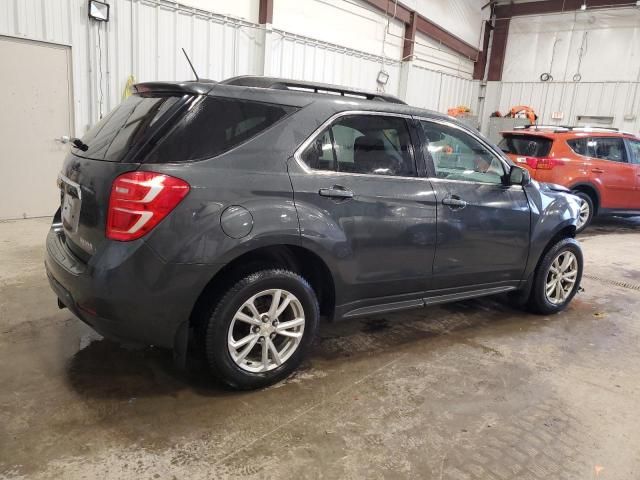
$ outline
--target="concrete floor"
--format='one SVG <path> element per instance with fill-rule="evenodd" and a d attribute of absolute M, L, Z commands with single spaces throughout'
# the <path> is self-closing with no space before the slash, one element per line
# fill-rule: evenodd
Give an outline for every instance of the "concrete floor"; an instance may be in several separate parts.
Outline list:
<path fill-rule="evenodd" d="M 210 383 L 201 372 L 180 373 L 173 367 L 169 353 L 155 349 L 131 351 L 99 338 L 65 310 L 58 310 L 43 273 L 42 250 L 49 219 L 0 222 L 0 478 L 221 478 L 248 477 L 484 479 L 640 479 L 640 220 L 613 220 L 597 225 L 581 238 L 586 256 L 584 289 L 566 312 L 548 318 L 522 314 L 488 298 L 379 318 L 324 326 L 316 348 L 304 368 L 285 382 L 260 392 L 234 393 Z"/>

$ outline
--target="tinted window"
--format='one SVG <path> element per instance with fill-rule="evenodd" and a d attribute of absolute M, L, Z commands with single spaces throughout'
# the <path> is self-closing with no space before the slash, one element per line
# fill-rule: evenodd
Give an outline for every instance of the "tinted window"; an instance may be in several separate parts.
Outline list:
<path fill-rule="evenodd" d="M 534 157 L 545 157 L 549 155 L 553 141 L 550 139 L 539 136 L 527 135 L 515 135 L 505 134 L 499 145 L 502 150 L 511 154 Z"/>
<path fill-rule="evenodd" d="M 77 155 L 94 159 L 112 161 L 120 161 L 130 149 L 145 140 L 150 127 L 154 125 L 163 114 L 178 101 L 180 97 L 143 97 L 136 95 L 130 97 L 113 110 L 84 135 L 82 142 L 88 145 L 88 150 L 83 152 L 75 147 L 73 151 Z"/>
<path fill-rule="evenodd" d="M 311 168 L 353 173 L 399 176 L 416 176 L 416 171 L 410 146 L 410 137 L 406 121 L 402 118 L 390 116 L 366 115 L 354 115 L 340 118 L 319 135 L 315 139 L 302 154 L 303 161 Z"/>
<path fill-rule="evenodd" d="M 640 141 L 636 140 L 627 140 L 630 148 L 631 154 L 631 159 L 632 163 L 639 164 L 640 164 Z"/>
<path fill-rule="evenodd" d="M 421 122 L 428 144 L 427 143 L 428 154 L 432 158 L 437 178 L 456 180 L 461 180 L 485 183 L 500 184 L 505 173 L 504 166 L 500 159 L 477 140 L 462 130 L 444 125 L 425 121 Z"/>
<path fill-rule="evenodd" d="M 627 158 L 626 151 L 623 139 L 619 137 L 592 137 L 588 138 L 583 138 L 568 140 L 567 143 L 576 154 L 601 159 L 622 162 L 627 162 Z"/>
<path fill-rule="evenodd" d="M 148 161 L 155 163 L 168 163 L 199 160 L 216 156 L 248 140 L 269 127 L 297 108 L 293 107 L 227 98 L 205 97 L 193 107 L 189 113 L 182 119 L 150 155 Z"/>

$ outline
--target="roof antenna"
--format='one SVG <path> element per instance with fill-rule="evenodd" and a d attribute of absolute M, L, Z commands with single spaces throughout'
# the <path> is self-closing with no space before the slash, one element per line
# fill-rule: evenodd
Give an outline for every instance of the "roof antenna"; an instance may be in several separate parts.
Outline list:
<path fill-rule="evenodd" d="M 182 50 L 190 67 L 194 74 L 196 79 L 196 81 L 200 81 L 200 79 L 189 57 L 184 48 L 182 48 Z"/>

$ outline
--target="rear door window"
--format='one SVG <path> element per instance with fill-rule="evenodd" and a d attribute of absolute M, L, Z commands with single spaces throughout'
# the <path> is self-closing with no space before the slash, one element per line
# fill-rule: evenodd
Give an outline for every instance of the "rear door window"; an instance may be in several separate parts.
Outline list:
<path fill-rule="evenodd" d="M 535 157 L 545 157 L 549 155 L 553 142 L 551 139 L 539 136 L 527 135 L 517 135 L 505 134 L 499 144 L 499 147 L 505 152 L 516 155 Z"/>
<path fill-rule="evenodd" d="M 235 99 L 212 97 L 207 96 L 195 105 L 191 110 L 172 130 L 149 156 L 148 161 L 154 163 L 170 163 L 201 160 L 219 155 L 245 142 L 273 125 L 287 115 L 296 111 L 296 107 Z"/>
<path fill-rule="evenodd" d="M 106 116 L 85 134 L 81 141 L 88 146 L 86 152 L 74 147 L 73 151 L 76 155 L 97 160 L 102 160 L 116 162 L 121 161 L 132 148 L 137 146 L 147 139 L 147 135 L 156 122 L 166 114 L 178 101 L 181 97 L 171 96 L 145 96 L 133 95 L 123 102 Z"/>
<path fill-rule="evenodd" d="M 416 176 L 416 170 L 411 147 L 411 140 L 406 120 L 400 117 L 376 115 L 348 115 L 340 118 L 318 135 L 302 154 L 302 159 L 310 168 L 351 173 L 396 176 Z"/>
<path fill-rule="evenodd" d="M 580 155 L 595 158 L 623 163 L 628 161 L 624 141 L 622 137 L 590 137 L 570 140 L 566 141 L 574 152 Z"/>

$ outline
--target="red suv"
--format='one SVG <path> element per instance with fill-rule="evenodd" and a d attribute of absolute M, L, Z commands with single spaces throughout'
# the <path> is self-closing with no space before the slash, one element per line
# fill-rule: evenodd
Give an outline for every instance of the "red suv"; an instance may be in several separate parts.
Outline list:
<path fill-rule="evenodd" d="M 640 215 L 640 138 L 631 134 L 620 132 L 614 129 L 578 127 L 538 126 L 533 125 L 502 132 L 503 138 L 498 146 L 518 165 L 525 167 L 531 172 L 532 177 L 539 181 L 563 185 L 583 200 L 578 225 L 578 231 L 582 231 L 591 221 L 595 215 L 616 215 L 625 216 Z"/>

